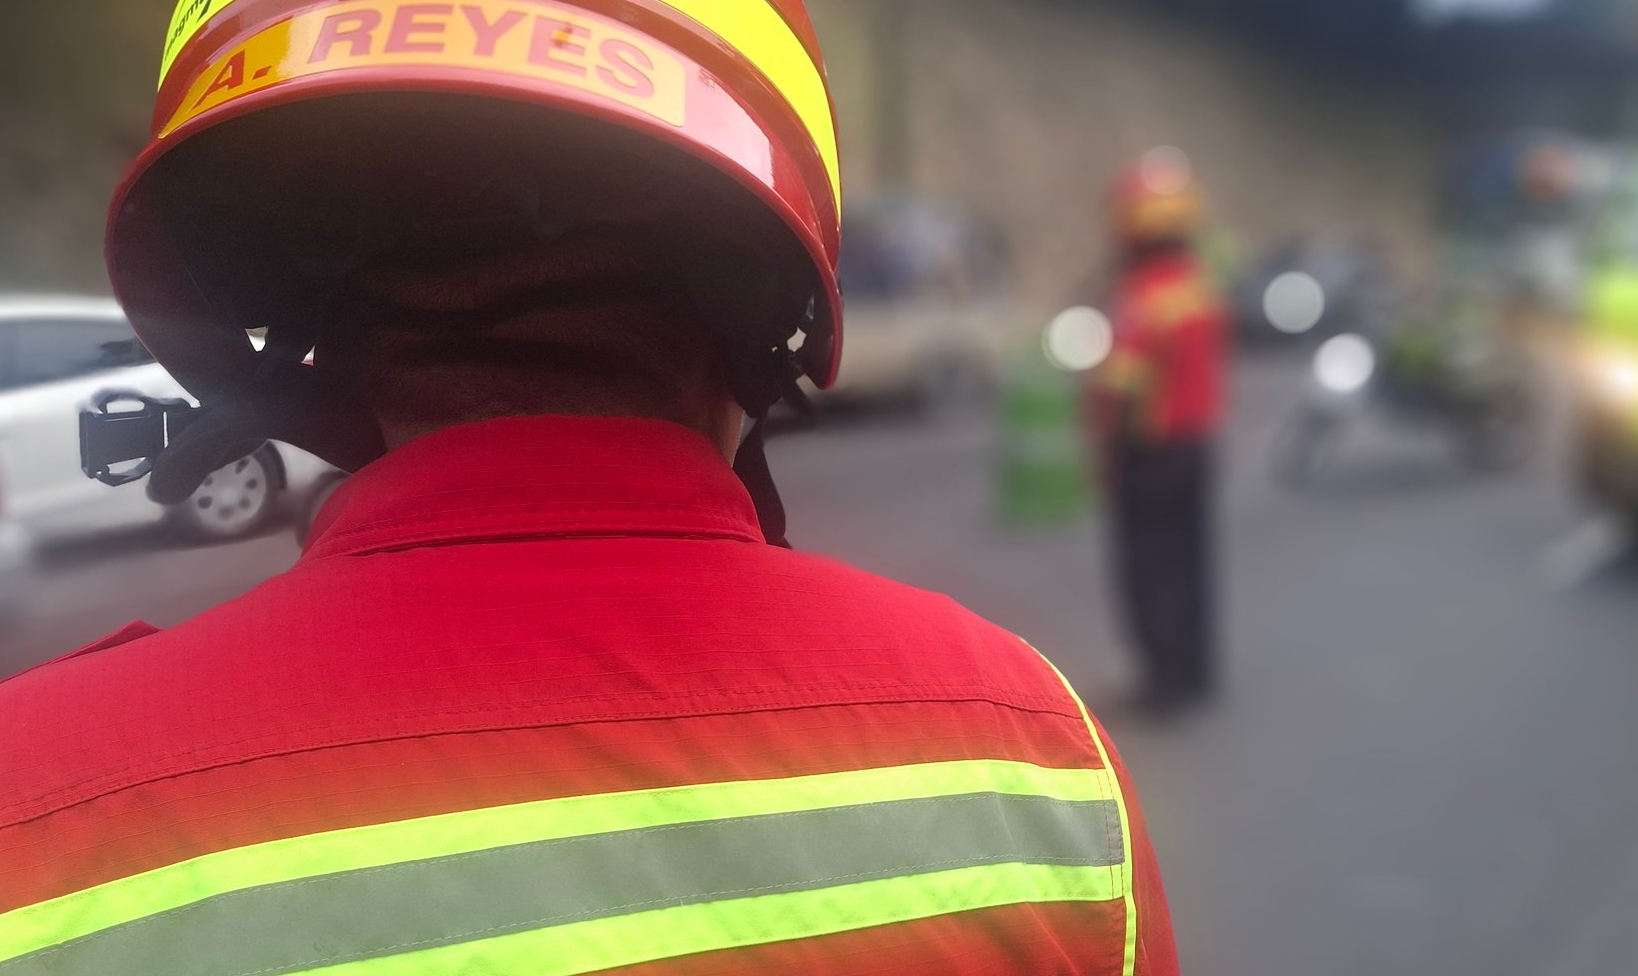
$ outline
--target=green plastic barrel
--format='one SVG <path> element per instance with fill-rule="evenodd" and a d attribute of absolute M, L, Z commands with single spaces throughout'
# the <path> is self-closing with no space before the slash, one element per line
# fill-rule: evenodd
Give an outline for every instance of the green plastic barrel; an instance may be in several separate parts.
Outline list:
<path fill-rule="evenodd" d="M 1000 401 L 1000 435 L 997 486 L 998 515 L 1010 526 L 1035 528 L 1067 526 L 1089 515 L 1092 501 L 1085 436 L 1081 421 L 1080 377 L 1051 367 L 1037 347 L 1019 353 L 1007 375 Z"/>

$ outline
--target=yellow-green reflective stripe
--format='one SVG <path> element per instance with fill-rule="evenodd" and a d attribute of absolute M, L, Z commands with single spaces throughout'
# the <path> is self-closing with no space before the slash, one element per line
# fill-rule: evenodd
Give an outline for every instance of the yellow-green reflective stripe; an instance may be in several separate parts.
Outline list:
<path fill-rule="evenodd" d="M 973 793 L 585 835 L 327 875 L 232 892 L 0 963 L 0 976 L 99 976 L 110 972 L 167 973 L 179 969 L 178 946 L 185 946 L 186 971 L 223 976 L 298 972 L 531 931 L 688 905 L 721 904 L 717 918 L 732 923 L 738 900 L 1000 864 L 1103 868 L 1112 880 L 1125 854 L 1113 800 L 1078 802 L 991 793 Z"/>
<path fill-rule="evenodd" d="M 228 892 L 330 874 L 562 838 L 676 824 L 980 792 L 1043 797 L 1072 802 L 1118 799 L 1103 771 L 1048 769 L 1028 764 L 985 760 L 884 768 L 786 779 L 698 785 L 680 788 L 566 798 L 306 836 L 217 853 L 0 915 L 0 960 L 9 959 Z"/>
<path fill-rule="evenodd" d="M 1121 897 L 1111 869 L 1005 864 L 855 884 L 848 886 L 659 910 L 360 962 L 321 970 L 327 976 L 425 976 L 430 973 L 526 973 L 532 976 L 571 976 L 686 955 L 817 937 L 965 911 L 1036 902 L 1111 902 Z"/>
<path fill-rule="evenodd" d="M 1127 807 L 1110 754 L 1088 709 L 1062 671 L 1047 657 L 1025 641 L 1026 647 L 1035 652 L 1053 671 L 1070 697 L 1075 702 L 1102 761 L 1105 788 L 1118 804 L 1121 836 L 1127 839 L 1127 856 L 1123 865 L 1119 868 L 1121 897 L 1124 901 L 1126 924 L 1123 976 L 1134 976 L 1138 935 L 1138 916 L 1132 875 L 1134 866 L 1130 853 L 1132 839 Z"/>

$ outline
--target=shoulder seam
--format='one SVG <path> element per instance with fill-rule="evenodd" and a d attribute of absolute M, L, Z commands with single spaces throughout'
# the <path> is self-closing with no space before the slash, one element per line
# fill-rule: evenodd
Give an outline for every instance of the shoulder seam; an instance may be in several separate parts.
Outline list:
<path fill-rule="evenodd" d="M 372 735 L 343 736 L 284 749 L 275 748 L 206 762 L 194 767 L 156 774 L 106 778 L 102 783 L 81 783 L 0 808 L 0 828 L 14 827 L 135 788 L 221 768 L 269 759 L 381 743 L 497 732 L 520 731 L 625 722 L 649 722 L 684 717 L 700 717 L 898 704 L 983 703 L 1017 711 L 1054 716 L 1079 723 L 1081 715 L 1047 696 L 1034 703 L 1023 697 L 1014 701 L 1002 700 L 997 696 L 969 692 L 935 697 L 927 696 L 840 702 L 820 702 L 744 708 L 736 711 L 685 713 L 654 711 L 584 719 L 538 722 L 484 722 L 474 720 L 463 726 L 431 730 L 412 730 Z M 409 718 L 439 715 L 482 715 L 518 706 L 431 710 L 399 716 Z M 283 731 L 210 746 L 215 750 L 251 744 L 285 732 Z M 162 758 L 159 763 L 179 760 L 206 751 L 200 748 Z M 41 809 L 28 810 L 30 803 L 43 805 Z M 72 795 L 83 789 L 84 795 Z"/>

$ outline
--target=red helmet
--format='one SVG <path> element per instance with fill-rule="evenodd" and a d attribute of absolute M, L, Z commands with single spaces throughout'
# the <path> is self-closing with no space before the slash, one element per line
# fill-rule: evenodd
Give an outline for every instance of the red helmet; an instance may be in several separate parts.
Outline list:
<path fill-rule="evenodd" d="M 1519 183 L 1527 199 L 1535 203 L 1552 204 L 1568 200 L 1576 194 L 1582 179 L 1581 164 L 1573 148 L 1569 144 L 1555 141 L 1542 141 L 1526 149 L 1519 163 Z"/>
<path fill-rule="evenodd" d="M 821 388 L 833 383 L 840 353 L 841 302 L 835 273 L 839 246 L 840 179 L 834 118 L 820 49 L 802 0 L 180 0 L 166 42 L 152 138 L 113 197 L 106 254 L 115 290 L 144 342 L 184 385 L 203 399 L 233 399 L 255 384 L 258 358 L 245 332 L 303 312 L 312 288 L 303 273 L 340 259 L 349 235 L 372 218 L 367 203 L 383 184 L 407 178 L 404 187 L 469 183 L 450 189 L 451 209 L 460 209 L 469 192 L 488 206 L 518 189 L 508 183 L 520 173 L 553 183 L 530 188 L 533 219 L 566 224 L 606 217 L 680 217 L 767 263 L 763 291 L 796 321 L 728 323 L 729 337 L 757 346 L 796 345 L 795 362 Z M 679 212 L 648 213 L 657 198 Z M 438 169 L 446 184 L 422 180 Z"/>
<path fill-rule="evenodd" d="M 1159 147 L 1148 152 L 1117 179 L 1111 191 L 1111 211 L 1115 234 L 1127 244 L 1141 244 L 1159 241 L 1192 239 L 1205 222 L 1207 208 L 1204 196 L 1194 176 L 1191 162 L 1183 152 L 1171 147 Z"/>

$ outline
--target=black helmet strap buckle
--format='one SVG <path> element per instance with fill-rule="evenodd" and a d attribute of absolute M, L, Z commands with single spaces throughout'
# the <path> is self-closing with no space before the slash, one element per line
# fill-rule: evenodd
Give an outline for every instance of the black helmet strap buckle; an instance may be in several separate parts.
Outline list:
<path fill-rule="evenodd" d="M 88 477 L 116 487 L 149 477 L 148 496 L 163 506 L 185 502 L 213 471 L 253 451 L 282 431 L 292 404 L 307 401 L 314 391 L 314 376 L 302 363 L 313 347 L 316 330 L 307 326 L 270 329 L 263 347 L 241 380 L 230 384 L 231 389 L 250 392 L 195 407 L 182 400 L 156 400 L 118 389 L 101 394 L 80 419 L 82 469 Z M 341 445 L 339 462 L 353 458 L 361 464 L 380 452 L 376 444 Z M 142 405 L 136 410 L 114 410 L 122 402 Z M 114 466 L 135 461 L 134 466 L 115 472 Z"/>
<path fill-rule="evenodd" d="M 256 434 L 253 416 L 238 403 L 196 408 L 184 400 L 147 398 L 131 391 L 113 390 L 100 394 L 80 416 L 81 468 L 87 477 L 117 488 L 149 477 L 148 497 L 165 506 L 185 502 L 213 471 L 257 449 L 266 439 Z M 142 405 L 136 410 L 113 409 L 122 402 Z M 115 465 L 137 462 L 130 467 L 116 472 Z"/>
<path fill-rule="evenodd" d="M 108 390 L 99 394 L 88 409 L 80 414 L 80 439 L 81 469 L 87 477 L 112 487 L 119 487 L 139 481 L 152 472 L 155 460 L 164 452 L 173 438 L 198 416 L 198 409 L 183 399 L 153 399 L 128 390 Z M 138 409 L 114 409 L 119 404 L 141 404 Z M 134 461 L 134 466 L 118 471 L 114 467 Z"/>

